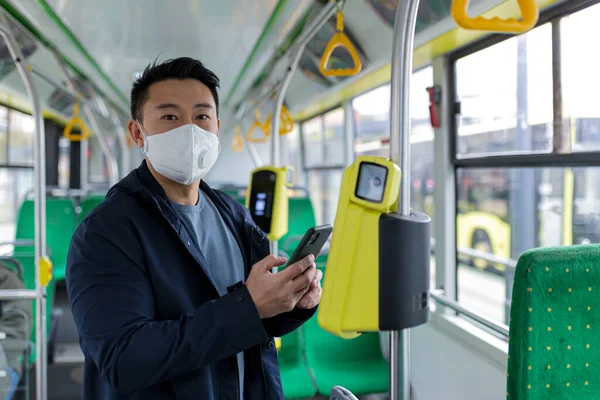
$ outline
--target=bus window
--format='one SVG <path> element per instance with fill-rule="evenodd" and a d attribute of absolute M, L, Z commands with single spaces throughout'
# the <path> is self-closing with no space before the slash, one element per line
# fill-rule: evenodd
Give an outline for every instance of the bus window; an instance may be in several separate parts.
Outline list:
<path fill-rule="evenodd" d="M 474 257 L 464 250 L 472 249 L 491 254 L 504 260 L 518 259 L 522 252 L 531 248 L 579 244 L 600 243 L 600 168 L 595 167 L 569 168 L 511 168 L 475 169 L 459 168 L 456 175 L 457 185 L 457 255 L 459 263 L 457 276 L 460 302 L 500 322 L 505 322 L 505 298 L 507 281 L 504 276 L 509 266 Z M 480 284 L 473 285 L 474 280 Z"/>
<path fill-rule="evenodd" d="M 600 77 L 597 73 L 600 69 L 600 56 L 595 52 L 587 51 L 589 39 L 600 36 L 600 27 L 597 22 L 600 17 L 600 5 L 595 5 L 584 10 L 573 14 L 561 20 L 561 59 L 563 99 L 562 119 L 563 129 L 573 134 L 573 143 L 572 152 L 600 150 L 600 113 L 597 102 L 596 95 L 600 90 Z"/>
<path fill-rule="evenodd" d="M 429 96 L 426 88 L 433 86 L 433 70 L 430 66 L 413 73 L 411 87 L 411 180 L 411 208 L 418 211 L 424 212 L 432 218 L 431 234 L 434 235 L 434 202 L 433 198 L 434 182 L 434 137 L 429 116 Z M 390 107 L 390 85 L 387 84 L 357 97 L 353 101 L 354 116 L 356 128 L 355 151 L 357 155 L 373 155 L 389 157 L 389 147 L 390 125 L 389 119 Z"/>
<path fill-rule="evenodd" d="M 9 131 L 9 163 L 17 165 L 33 165 L 33 146 L 35 127 L 35 122 L 33 117 L 15 110 L 11 110 L 8 115 Z"/>
<path fill-rule="evenodd" d="M 469 156 L 515 152 L 548 152 L 552 150 L 553 121 L 552 41 L 551 24 L 546 24 L 523 35 L 512 38 L 457 60 L 455 66 L 456 76 L 457 100 L 460 104 L 460 114 L 456 114 L 457 135 L 456 150 L 458 159 Z M 530 134 L 526 136 L 518 133 L 518 129 L 530 129 Z M 520 125 L 516 126 L 519 118 Z"/>

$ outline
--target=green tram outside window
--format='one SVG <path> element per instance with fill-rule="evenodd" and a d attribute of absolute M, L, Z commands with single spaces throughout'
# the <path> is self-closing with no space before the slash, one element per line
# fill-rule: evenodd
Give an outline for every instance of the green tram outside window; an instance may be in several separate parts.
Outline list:
<path fill-rule="evenodd" d="M 594 33 L 600 34 L 596 21 L 600 14 L 600 6 L 596 5 L 568 16 L 561 16 L 523 35 L 510 38 L 470 54 L 468 48 L 453 55 L 455 98 L 458 103 L 454 135 L 456 179 L 456 224 L 458 301 L 496 321 L 507 324 L 514 270 L 509 264 L 485 259 L 468 252 L 472 249 L 507 260 L 517 260 L 524 251 L 538 247 L 600 243 L 600 154 L 590 153 L 600 150 L 600 110 L 596 105 L 595 90 L 600 88 L 600 57 L 584 49 Z M 553 40 L 553 30 L 561 40 L 560 47 Z M 560 48 L 560 52 L 553 52 L 553 47 Z"/>

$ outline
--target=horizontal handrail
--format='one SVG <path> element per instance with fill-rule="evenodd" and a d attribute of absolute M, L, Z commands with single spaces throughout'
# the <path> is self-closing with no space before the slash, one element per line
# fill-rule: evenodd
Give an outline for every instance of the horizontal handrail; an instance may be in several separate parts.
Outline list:
<path fill-rule="evenodd" d="M 480 258 L 486 261 L 503 265 L 510 268 L 515 269 L 517 265 L 517 261 L 512 259 L 507 259 L 500 257 L 494 255 L 489 253 L 479 251 L 474 249 L 466 248 L 457 248 L 457 252 L 468 256 Z"/>
<path fill-rule="evenodd" d="M 0 291 L 0 300 L 9 300 L 28 299 L 32 300 L 37 298 L 37 292 L 33 289 L 29 290 L 25 289 L 4 289 Z"/>
<path fill-rule="evenodd" d="M 496 256 L 490 253 L 484 252 L 469 248 L 460 247 L 456 249 L 458 254 L 461 254 L 482 259 L 493 263 L 500 264 L 512 269 L 515 269 L 517 265 L 517 260 L 512 259 L 508 259 L 501 257 Z M 433 255 L 435 248 L 436 240 L 432 238 L 431 241 L 431 251 Z"/>
<path fill-rule="evenodd" d="M 449 308 L 471 319 L 497 333 L 507 338 L 509 337 L 509 327 L 503 324 L 500 324 L 492 321 L 478 313 L 460 305 L 455 301 L 445 296 L 431 292 L 430 297 L 439 304 Z"/>

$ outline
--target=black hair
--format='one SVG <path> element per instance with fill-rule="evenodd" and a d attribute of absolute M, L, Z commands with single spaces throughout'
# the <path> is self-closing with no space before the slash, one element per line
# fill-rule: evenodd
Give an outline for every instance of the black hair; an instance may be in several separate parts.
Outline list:
<path fill-rule="evenodd" d="M 155 83 L 170 79 L 194 79 L 199 81 L 206 85 L 210 90 L 214 98 L 216 107 L 217 115 L 219 110 L 219 99 L 217 90 L 220 84 L 219 78 L 198 60 L 187 57 L 182 57 L 175 59 L 171 59 L 157 65 L 157 60 L 152 64 L 148 65 L 140 76 L 134 81 L 131 93 L 131 111 L 132 119 L 141 121 L 142 117 L 142 108 L 148 98 L 148 94 L 150 86 Z"/>

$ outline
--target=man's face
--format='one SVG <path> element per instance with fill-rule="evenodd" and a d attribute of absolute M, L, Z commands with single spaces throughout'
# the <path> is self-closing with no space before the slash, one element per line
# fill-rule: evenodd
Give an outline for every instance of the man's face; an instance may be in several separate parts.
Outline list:
<path fill-rule="evenodd" d="M 205 130 L 218 135 L 220 124 L 217 115 L 215 100 L 209 88 L 200 81 L 193 79 L 169 79 L 151 85 L 148 92 L 148 98 L 143 107 L 141 124 L 145 135 L 149 136 L 166 132 L 187 124 L 195 124 Z M 139 148 L 143 146 L 143 139 L 135 121 L 131 121 L 129 127 L 130 131 Z"/>

